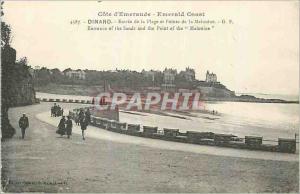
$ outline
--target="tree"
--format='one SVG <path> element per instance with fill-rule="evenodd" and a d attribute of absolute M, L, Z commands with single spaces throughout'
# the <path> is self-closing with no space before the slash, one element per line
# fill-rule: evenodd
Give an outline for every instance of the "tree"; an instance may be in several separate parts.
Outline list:
<path fill-rule="evenodd" d="M 4 1 L 1 1 L 1 16 L 5 15 L 4 14 L 3 11 L 3 7 Z"/>
<path fill-rule="evenodd" d="M 50 74 L 49 70 L 45 67 L 42 67 L 37 73 L 36 80 L 40 86 L 41 85 L 44 86 L 48 84 L 49 82 L 50 84 L 51 77 L 50 79 Z"/>
<path fill-rule="evenodd" d="M 1 47 L 9 46 L 11 42 L 11 27 L 7 24 L 5 22 L 1 22 Z"/>
<path fill-rule="evenodd" d="M 18 60 L 18 64 L 26 66 L 28 65 L 28 62 L 27 57 L 24 57 Z"/>
<path fill-rule="evenodd" d="M 55 68 L 51 70 L 51 81 L 55 83 L 59 83 L 63 82 L 64 78 L 64 76 L 62 72 L 57 68 Z"/>

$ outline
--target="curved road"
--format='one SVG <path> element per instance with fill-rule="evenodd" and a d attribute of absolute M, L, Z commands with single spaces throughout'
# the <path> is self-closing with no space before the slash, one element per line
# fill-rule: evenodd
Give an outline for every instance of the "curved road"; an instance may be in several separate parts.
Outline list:
<path fill-rule="evenodd" d="M 25 140 L 20 139 L 21 135 L 19 129 L 12 139 L 2 142 L 2 173 L 4 179 L 5 191 L 10 192 L 298 192 L 299 187 L 298 180 L 299 169 L 298 161 L 283 161 L 252 159 L 224 156 L 218 156 L 189 152 L 158 148 L 129 143 L 121 143 L 114 141 L 89 137 L 86 141 L 82 140 L 80 135 L 74 134 L 71 139 L 61 138 L 55 133 L 56 127 L 37 119 L 36 115 L 49 111 L 52 103 L 42 103 L 37 105 L 13 108 L 9 113 L 11 124 L 17 128 L 19 116 L 25 111 L 29 116 L 31 126 L 27 131 Z M 65 109 L 71 109 L 82 105 L 76 104 L 60 104 Z"/>

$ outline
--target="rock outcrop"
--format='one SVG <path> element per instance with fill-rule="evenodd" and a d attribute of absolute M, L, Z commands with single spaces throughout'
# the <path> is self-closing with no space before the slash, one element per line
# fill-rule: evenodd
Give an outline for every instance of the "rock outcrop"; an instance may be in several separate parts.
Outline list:
<path fill-rule="evenodd" d="M 1 105 L 2 103 L 1 110 L 1 126 L 2 138 L 7 138 L 12 137 L 15 133 L 15 129 L 10 125 L 8 117 L 8 110 L 10 107 L 26 105 L 32 104 L 36 102 L 35 93 L 33 85 L 33 81 L 29 71 L 28 66 L 22 64 L 16 63 L 16 50 L 7 45 L 1 48 L 1 64 L 2 68 L 1 75 Z"/>
<path fill-rule="evenodd" d="M 228 98 L 235 97 L 235 92 L 231 91 L 226 88 L 218 88 L 211 86 L 199 86 L 198 89 L 199 89 L 201 94 L 205 97 L 222 98 Z"/>

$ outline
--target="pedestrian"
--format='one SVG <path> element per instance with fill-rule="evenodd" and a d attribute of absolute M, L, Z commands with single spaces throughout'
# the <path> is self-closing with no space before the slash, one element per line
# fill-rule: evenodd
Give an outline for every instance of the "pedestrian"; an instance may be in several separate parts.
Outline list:
<path fill-rule="evenodd" d="M 81 121 L 80 124 L 81 127 L 83 140 L 85 140 L 84 132 L 87 128 L 88 124 L 88 121 L 85 117 L 84 120 Z"/>
<path fill-rule="evenodd" d="M 72 121 L 70 116 L 66 117 L 68 118 L 66 122 L 66 132 L 69 139 L 72 134 Z"/>
<path fill-rule="evenodd" d="M 91 114 L 89 109 L 87 109 L 87 111 L 85 113 L 85 119 L 87 120 L 88 124 L 91 122 Z"/>
<path fill-rule="evenodd" d="M 76 125 L 80 125 L 79 116 L 79 112 L 78 110 L 75 114 L 74 118 L 75 122 Z"/>
<path fill-rule="evenodd" d="M 19 120 L 19 127 L 21 128 L 22 138 L 23 140 L 25 136 L 25 131 L 27 127 L 28 129 L 29 125 L 29 121 L 28 118 L 24 112 L 23 115 Z"/>
<path fill-rule="evenodd" d="M 54 117 L 54 107 L 52 105 L 51 110 L 51 117 Z"/>
<path fill-rule="evenodd" d="M 56 112 L 57 116 L 61 116 L 61 108 L 58 104 L 57 109 L 57 114 Z"/>
<path fill-rule="evenodd" d="M 85 114 L 84 116 L 84 112 L 81 108 L 79 114 L 79 123 L 81 123 L 84 118 Z"/>
<path fill-rule="evenodd" d="M 53 108 L 54 113 L 54 117 L 58 116 L 57 115 L 57 106 L 55 102 Z"/>
<path fill-rule="evenodd" d="M 57 133 L 61 135 L 61 136 L 65 135 L 66 131 L 66 126 L 65 128 L 66 121 L 65 116 L 62 116 L 61 120 L 60 121 L 58 126 L 58 130 L 55 132 Z"/>

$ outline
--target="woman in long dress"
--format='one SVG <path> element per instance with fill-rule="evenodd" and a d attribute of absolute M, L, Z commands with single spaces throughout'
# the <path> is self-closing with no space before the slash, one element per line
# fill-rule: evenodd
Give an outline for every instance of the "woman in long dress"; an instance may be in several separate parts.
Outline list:
<path fill-rule="evenodd" d="M 60 121 L 58 126 L 58 130 L 55 132 L 57 133 L 61 135 L 61 136 L 65 135 L 65 125 L 66 119 L 65 121 L 65 116 L 62 116 L 62 117 Z"/>
<path fill-rule="evenodd" d="M 72 124 L 73 126 L 72 121 L 70 116 L 66 117 L 68 118 L 66 122 L 66 132 L 69 139 L 72 134 Z"/>

